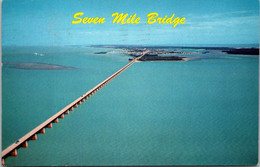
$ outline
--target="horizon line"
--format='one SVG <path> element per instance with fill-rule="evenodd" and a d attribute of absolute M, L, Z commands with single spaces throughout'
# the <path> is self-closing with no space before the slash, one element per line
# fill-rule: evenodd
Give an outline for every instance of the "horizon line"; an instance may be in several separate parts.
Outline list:
<path fill-rule="evenodd" d="M 155 45 L 147 44 L 112 44 L 74 44 L 56 45 L 19 45 L 13 44 L 3 45 L 0 47 L 8 47 L 12 46 L 21 47 L 56 47 L 73 46 L 145 46 L 143 47 L 147 46 L 151 47 L 154 46 L 159 47 L 157 46 L 172 47 L 193 47 L 191 46 L 198 47 L 228 47 L 236 45 L 237 48 L 239 45 L 244 46 L 246 45 L 252 47 L 260 46 L 259 43 L 248 43 L 246 44 L 158 44 L 160 45 L 153 44 Z M 215 45 L 217 46 L 212 46 Z"/>

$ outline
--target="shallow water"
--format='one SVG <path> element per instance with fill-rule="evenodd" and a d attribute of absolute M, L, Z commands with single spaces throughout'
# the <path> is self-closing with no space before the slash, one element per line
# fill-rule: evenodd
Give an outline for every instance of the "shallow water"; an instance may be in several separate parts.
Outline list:
<path fill-rule="evenodd" d="M 5 160 L 6 164 L 14 166 L 29 165 L 39 165 L 43 166 L 58 165 L 191 165 L 249 165 L 257 163 L 258 142 L 258 56 L 246 56 L 228 55 L 215 58 L 206 58 L 183 62 L 148 62 L 136 63 L 121 74 L 63 119 L 51 129 L 46 129 L 46 135 L 38 134 L 38 141 L 29 141 L 29 149 L 18 149 L 18 157 L 10 157 Z M 79 47 L 80 49 L 55 50 L 47 49 L 45 56 L 37 57 L 29 54 L 3 53 L 3 62 L 35 62 L 48 63 L 74 67 L 77 70 L 26 70 L 3 67 L 3 108 L 2 147 L 5 148 L 64 107 L 85 92 L 128 63 L 128 57 L 122 54 L 115 54 L 97 55 L 92 53 L 112 49 Z"/>

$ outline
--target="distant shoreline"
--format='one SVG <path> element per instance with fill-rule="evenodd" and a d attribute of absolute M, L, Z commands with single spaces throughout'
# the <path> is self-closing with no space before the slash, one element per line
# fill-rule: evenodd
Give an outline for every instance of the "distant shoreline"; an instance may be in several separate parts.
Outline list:
<path fill-rule="evenodd" d="M 135 60 L 135 62 L 159 62 L 172 61 L 179 62 L 188 61 L 192 58 L 185 58 L 187 57 L 183 58 L 180 60 L 144 60 L 146 61 Z"/>
<path fill-rule="evenodd" d="M 225 50 L 221 51 L 226 53 L 229 54 L 233 54 L 248 55 L 259 55 L 259 48 L 232 48 L 234 49 Z"/>
<path fill-rule="evenodd" d="M 185 57 L 175 56 L 164 56 L 152 55 L 148 53 L 146 54 L 141 58 L 137 60 L 142 61 L 183 61 L 183 58 Z"/>
<path fill-rule="evenodd" d="M 208 52 L 213 50 L 220 51 L 225 54 L 229 54 L 248 55 L 259 55 L 259 47 L 200 47 L 182 46 L 143 46 L 125 45 L 91 45 L 91 47 L 109 48 L 124 49 L 133 53 L 129 53 L 130 56 L 135 56 L 136 53 L 145 49 L 148 50 L 155 50 L 174 49 L 203 49 L 205 53 L 209 53 Z M 176 52 L 172 51 L 174 52 L 169 52 L 166 54 L 171 53 L 178 53 L 175 51 Z M 188 52 L 184 53 L 179 53 L 184 55 L 188 53 Z M 104 53 L 102 52 L 98 52 L 95 54 Z"/>
<path fill-rule="evenodd" d="M 129 48 L 127 49 L 138 48 L 157 49 L 173 48 L 173 49 L 177 48 L 182 49 L 196 49 L 217 50 L 221 50 L 238 49 L 259 49 L 259 45 L 255 46 L 222 46 L 155 46 L 135 45 L 90 45 L 90 47 L 107 48 Z"/>

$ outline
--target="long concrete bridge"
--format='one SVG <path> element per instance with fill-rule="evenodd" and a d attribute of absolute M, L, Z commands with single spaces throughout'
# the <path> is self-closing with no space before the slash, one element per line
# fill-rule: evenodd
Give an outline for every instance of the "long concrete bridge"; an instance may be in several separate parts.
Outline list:
<path fill-rule="evenodd" d="M 52 123 L 58 123 L 59 119 L 63 119 L 64 115 L 68 115 L 69 111 L 73 111 L 79 105 L 86 100 L 113 79 L 129 67 L 139 59 L 145 55 L 149 51 L 146 51 L 142 53 L 142 55 L 134 59 L 129 63 L 119 70 L 106 79 L 90 90 L 81 96 L 71 103 L 54 115 L 38 126 L 25 135 L 14 143 L 4 150 L 3 150 L 1 154 L 2 158 L 2 165 L 6 165 L 5 164 L 4 160 L 9 156 L 16 156 L 18 155 L 17 150 L 22 147 L 23 148 L 28 148 L 28 141 L 31 140 L 37 140 L 37 134 L 40 133 L 44 134 L 45 132 L 45 128 L 52 128 Z"/>

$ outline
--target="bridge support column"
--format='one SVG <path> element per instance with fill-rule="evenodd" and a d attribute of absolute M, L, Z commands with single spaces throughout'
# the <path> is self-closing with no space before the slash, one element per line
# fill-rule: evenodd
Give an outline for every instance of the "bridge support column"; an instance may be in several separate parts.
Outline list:
<path fill-rule="evenodd" d="M 69 111 L 73 111 L 74 109 L 72 106 L 69 110 Z"/>
<path fill-rule="evenodd" d="M 77 108 L 79 106 L 76 104 L 75 103 L 74 108 Z"/>
<path fill-rule="evenodd" d="M 40 133 L 45 134 L 45 128 L 44 128 L 42 129 L 41 129 Z"/>
<path fill-rule="evenodd" d="M 64 113 L 67 115 L 69 115 L 69 111 L 68 110 Z"/>
<path fill-rule="evenodd" d="M 52 128 L 52 123 L 49 123 L 51 124 L 47 124 L 49 125 L 46 127 L 51 128 Z"/>
<path fill-rule="evenodd" d="M 81 101 L 84 102 L 85 102 L 85 101 L 84 97 Z"/>
<path fill-rule="evenodd" d="M 64 119 L 64 114 L 63 114 L 59 117 L 62 119 Z"/>
<path fill-rule="evenodd" d="M 32 138 L 32 140 L 37 140 L 37 134 L 34 134 Z"/>
<path fill-rule="evenodd" d="M 2 166 L 4 166 L 5 165 L 4 158 L 2 158 Z"/>
<path fill-rule="evenodd" d="M 80 105 L 81 103 L 81 101 L 80 101 L 76 104 Z"/>
<path fill-rule="evenodd" d="M 29 142 L 25 141 L 22 146 L 24 148 L 28 148 L 28 143 Z"/>
<path fill-rule="evenodd" d="M 17 156 L 17 149 L 14 149 L 11 154 L 11 156 Z"/>
<path fill-rule="evenodd" d="M 58 123 L 59 121 L 57 117 L 54 122 L 54 123 Z"/>

